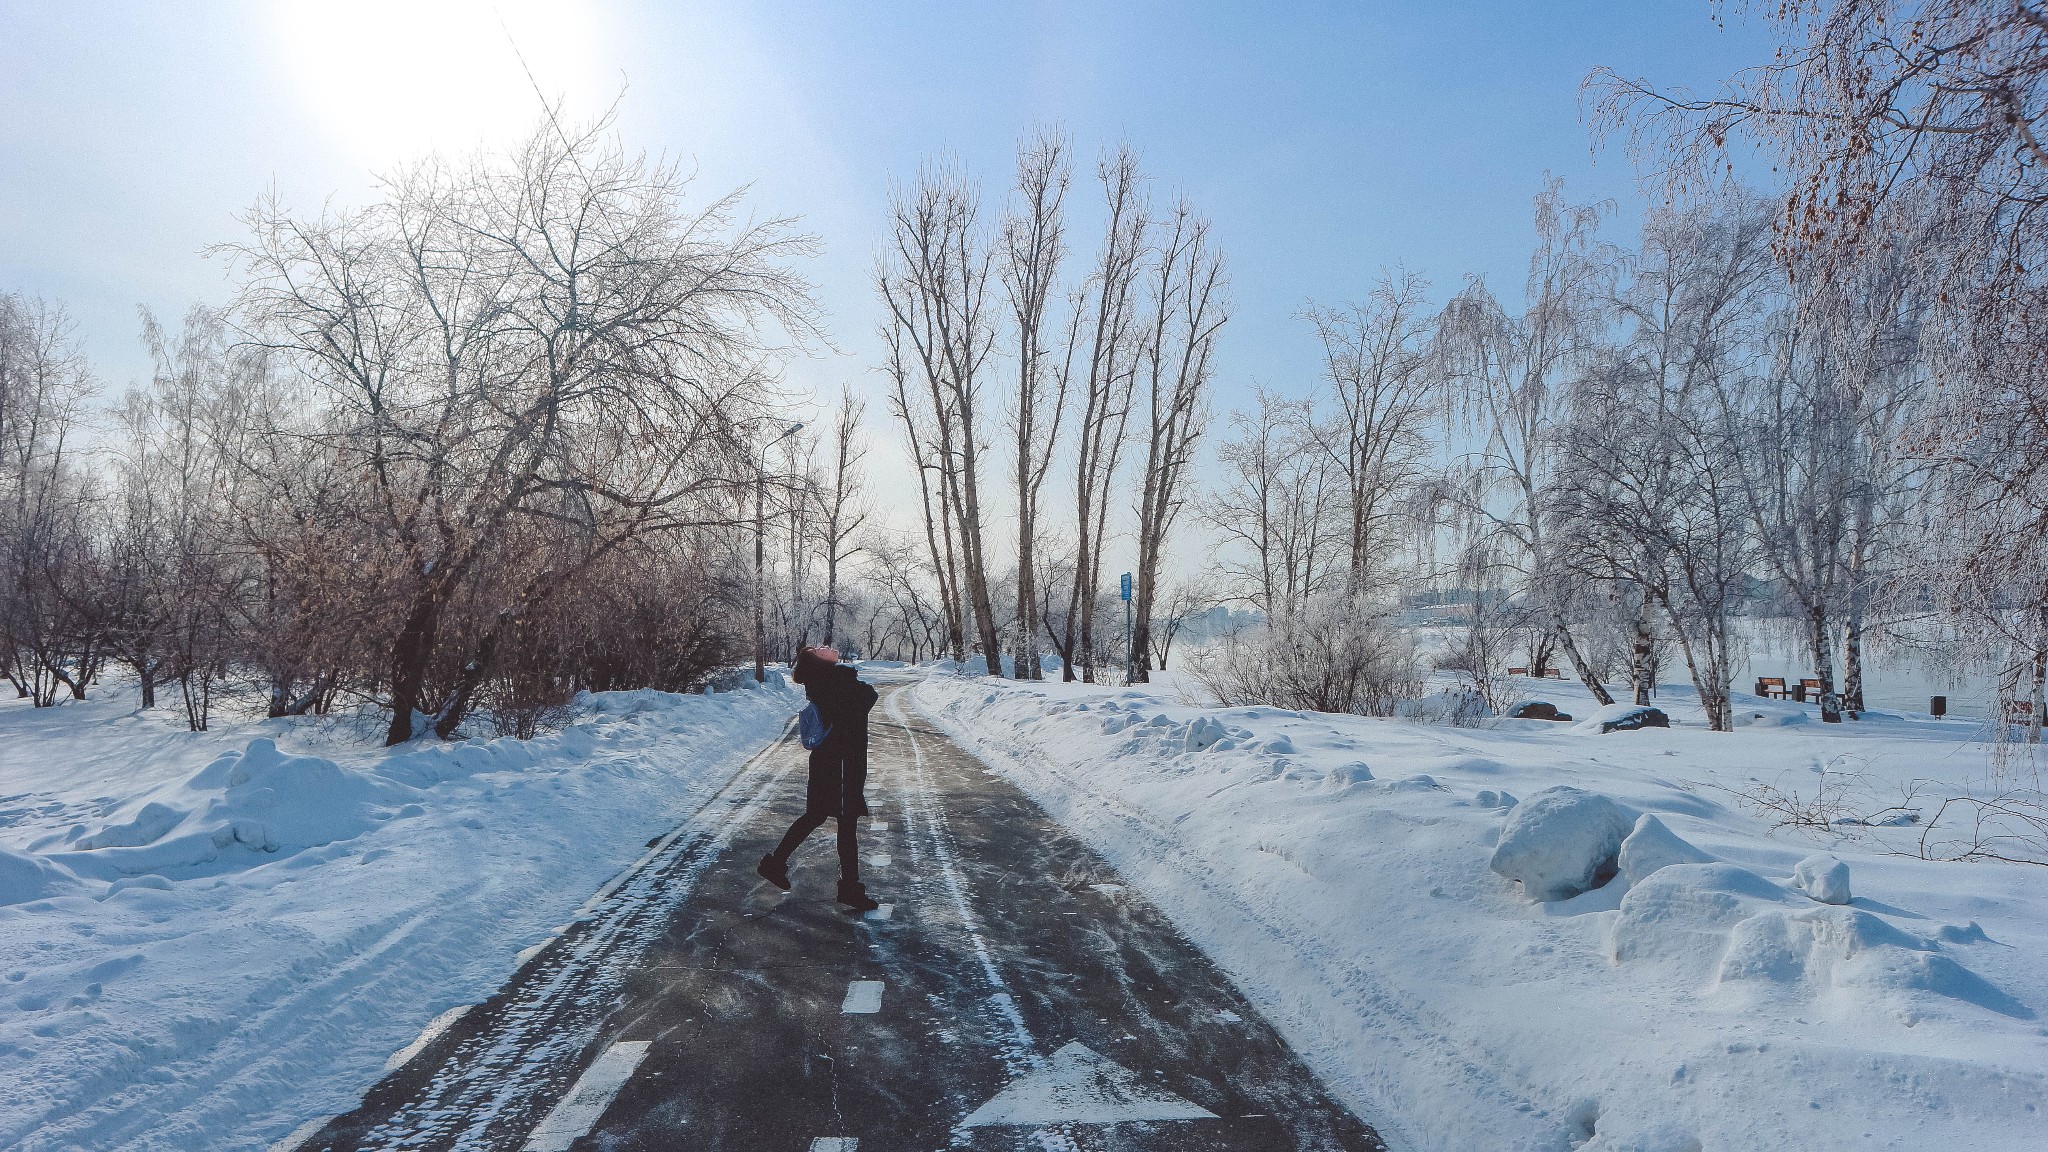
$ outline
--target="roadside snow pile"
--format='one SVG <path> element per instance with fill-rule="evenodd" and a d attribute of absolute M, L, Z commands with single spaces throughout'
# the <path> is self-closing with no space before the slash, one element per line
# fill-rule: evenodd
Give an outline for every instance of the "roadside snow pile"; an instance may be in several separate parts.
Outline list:
<path fill-rule="evenodd" d="M 789 689 L 774 687 L 705 696 L 623 693 L 581 698 L 571 727 L 533 741 L 424 742 L 388 750 L 353 744 L 335 722 L 268 720 L 195 735 L 174 729 L 165 713 L 136 713 L 132 693 L 44 710 L 0 706 L 0 1148 L 262 1149 L 311 1118 L 345 1110 L 431 1018 L 496 991 L 525 949 L 547 940 L 593 892 L 704 803 L 801 705 Z"/>
<path fill-rule="evenodd" d="M 1333 1089 L 1397 1147 L 1525 1150 L 2019 1148 L 2038 1145 L 2048 1100 L 2048 877 L 2040 869 L 1908 859 L 1922 829 L 1866 826 L 1834 833 L 1776 830 L 1734 800 L 1764 781 L 1785 793 L 1818 791 L 1825 766 L 1851 765 L 1880 808 L 1906 783 L 1983 755 L 1952 724 L 1878 716 L 1838 726 L 1775 721 L 1715 735 L 1685 693 L 1666 691 L 1658 709 L 1671 724 L 1600 739 L 1601 726 L 1641 715 L 1632 705 L 1605 711 L 1572 685 L 1556 685 L 1553 704 L 1588 719 L 1577 726 L 1507 718 L 1472 728 L 1183 703 L 1172 680 L 1146 691 L 933 676 L 915 690 L 923 711 L 1100 852 L 1223 967 Z"/>
<path fill-rule="evenodd" d="M 50 860 L 79 876 L 110 882 L 122 876 L 151 874 L 177 880 L 259 865 L 266 859 L 353 838 L 397 814 L 394 809 L 418 798 L 422 793 L 318 757 L 284 755 L 270 737 L 259 737 L 240 752 L 226 752 L 189 778 L 170 803 L 160 799 L 141 803 L 131 817 L 80 837 L 78 825 L 65 835 L 75 838 L 75 850 L 50 852 Z M 30 846 L 44 847 L 49 837 Z"/>

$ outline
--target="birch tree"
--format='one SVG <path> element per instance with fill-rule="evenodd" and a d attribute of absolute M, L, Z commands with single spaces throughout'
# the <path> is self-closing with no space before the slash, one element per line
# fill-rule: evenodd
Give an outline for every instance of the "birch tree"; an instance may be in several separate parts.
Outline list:
<path fill-rule="evenodd" d="M 1558 428 L 1568 384 L 1585 368 L 1601 333 L 1603 311 L 1614 290 L 1618 255 L 1596 237 L 1605 205 L 1570 206 L 1563 198 L 1562 181 L 1549 180 L 1535 202 L 1536 247 L 1531 257 L 1523 315 L 1511 318 L 1482 283 L 1474 283 L 1450 302 L 1438 322 L 1435 346 L 1465 432 L 1477 439 L 1476 447 L 1454 466 L 1448 491 L 1466 513 L 1486 525 L 1490 552 L 1519 576 L 1524 595 L 1543 620 L 1546 637 L 1564 651 L 1578 677 L 1602 705 L 1613 699 L 1576 641 L 1567 615 L 1577 598 L 1545 532 L 1557 478 Z"/>

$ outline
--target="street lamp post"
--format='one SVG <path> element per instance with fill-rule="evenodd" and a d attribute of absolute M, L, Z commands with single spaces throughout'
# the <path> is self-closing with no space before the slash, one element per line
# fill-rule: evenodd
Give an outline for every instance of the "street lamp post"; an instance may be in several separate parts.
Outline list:
<path fill-rule="evenodd" d="M 757 469 L 755 512 L 756 544 L 754 560 L 754 673 L 757 683 L 765 683 L 765 618 L 764 595 L 765 521 L 765 472 L 770 448 L 800 431 L 803 426 L 800 422 L 791 425 L 778 436 L 763 445 Z"/>

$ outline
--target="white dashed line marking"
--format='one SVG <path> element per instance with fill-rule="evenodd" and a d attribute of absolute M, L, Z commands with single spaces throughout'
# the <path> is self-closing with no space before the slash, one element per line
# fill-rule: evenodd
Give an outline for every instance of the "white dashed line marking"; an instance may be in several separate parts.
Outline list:
<path fill-rule="evenodd" d="M 876 867 L 889 867 L 892 863 L 892 856 L 888 854 L 881 854 L 872 857 L 870 861 L 871 866 Z"/>
<path fill-rule="evenodd" d="M 883 988 L 882 981 L 864 980 L 850 981 L 841 1009 L 842 1014 L 873 1014 L 879 1012 Z"/>
<path fill-rule="evenodd" d="M 889 822 L 877 820 L 871 822 L 871 830 L 877 833 L 887 833 L 889 826 Z M 820 1138 L 823 1139 L 836 1139 L 834 1138 Z"/>
<path fill-rule="evenodd" d="M 893 915 L 893 903 L 881 903 L 878 908 L 866 913 L 866 918 L 873 920 L 891 920 Z"/>
<path fill-rule="evenodd" d="M 531 1133 L 522 1152 L 566 1152 L 574 1141 L 588 1133 L 645 1056 L 649 1041 L 623 1041 L 611 1045 L 580 1077 L 569 1092 Z"/>
<path fill-rule="evenodd" d="M 858 1144 L 858 1138 L 842 1137 L 817 1137 L 810 1146 L 810 1152 L 855 1152 Z"/>

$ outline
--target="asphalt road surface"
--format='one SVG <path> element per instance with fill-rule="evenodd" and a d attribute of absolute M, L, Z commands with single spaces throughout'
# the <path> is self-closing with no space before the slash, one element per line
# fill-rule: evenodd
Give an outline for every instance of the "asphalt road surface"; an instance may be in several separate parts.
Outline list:
<path fill-rule="evenodd" d="M 353 1110 L 289 1145 L 301 1152 L 362 1149 L 673 1150 L 700 1152 L 996 1152 L 1367 1152 L 1385 1145 L 1337 1103 L 1206 958 L 1104 863 L 1024 797 L 926 724 L 892 688 L 873 716 L 870 791 L 873 817 L 862 826 L 863 877 L 884 908 L 862 917 L 836 904 L 831 825 L 814 834 L 792 861 L 793 893 L 780 893 L 752 871 L 803 804 L 803 750 L 788 740 L 770 748 L 688 824 L 651 845 L 643 861 L 598 895 L 489 1002 L 436 1021 Z"/>

